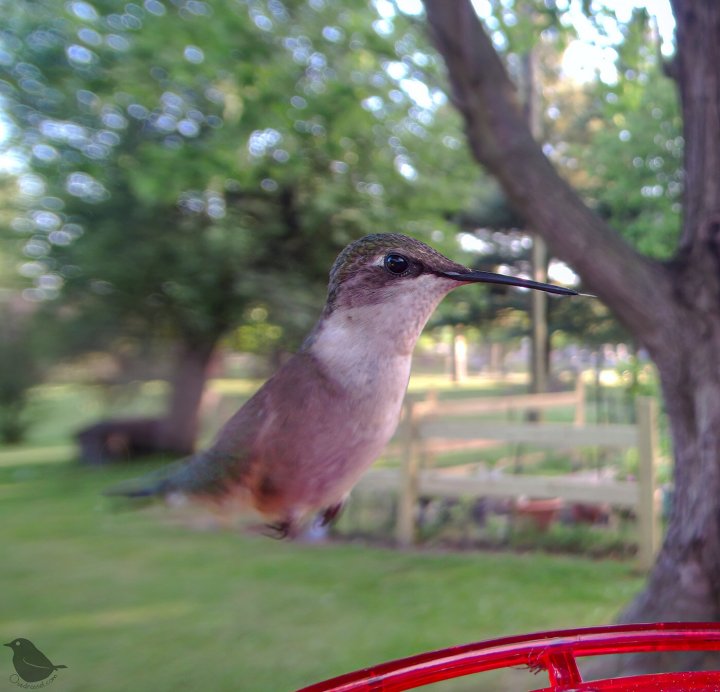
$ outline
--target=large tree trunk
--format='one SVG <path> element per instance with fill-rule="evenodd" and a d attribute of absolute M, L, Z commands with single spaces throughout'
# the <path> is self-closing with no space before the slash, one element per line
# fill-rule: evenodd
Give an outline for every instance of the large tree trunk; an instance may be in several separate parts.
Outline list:
<path fill-rule="evenodd" d="M 82 462 L 88 464 L 101 464 L 127 461 L 152 454 L 168 454 L 174 456 L 185 456 L 193 453 L 199 429 L 201 401 L 217 340 L 209 339 L 200 343 L 193 341 L 182 341 L 178 343 L 173 366 L 167 412 L 163 418 L 141 418 L 113 419 L 101 421 L 78 432 L 77 437 Z"/>
<path fill-rule="evenodd" d="M 677 55 L 669 70 L 678 83 L 684 117 L 686 185 L 681 241 L 674 261 L 663 265 L 638 254 L 589 210 L 574 191 L 561 179 L 532 137 L 516 99 L 515 89 L 468 0 L 424 0 L 434 42 L 446 61 L 453 100 L 465 119 L 468 141 L 476 158 L 497 177 L 515 208 L 550 243 L 555 255 L 572 264 L 590 290 L 598 295 L 650 353 L 658 369 L 671 430 L 675 459 L 673 508 L 663 546 L 643 592 L 620 614 L 620 621 L 718 620 L 720 614 L 720 147 L 720 4 L 715 0 L 672 0 L 677 24 Z M 704 665 L 717 656 L 693 658 L 686 655 L 669 662 L 633 657 L 622 662 L 623 672 L 638 671 L 659 665 L 668 668 Z"/>

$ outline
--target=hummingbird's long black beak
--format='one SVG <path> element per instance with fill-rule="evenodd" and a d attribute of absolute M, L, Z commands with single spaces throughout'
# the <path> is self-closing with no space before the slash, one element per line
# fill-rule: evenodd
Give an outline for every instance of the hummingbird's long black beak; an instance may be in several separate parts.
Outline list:
<path fill-rule="evenodd" d="M 489 272 L 469 270 L 465 272 L 451 271 L 443 271 L 437 272 L 442 276 L 462 282 L 478 282 L 508 285 L 538 290 L 560 295 L 580 295 L 577 291 L 564 287 L 506 275 Z"/>

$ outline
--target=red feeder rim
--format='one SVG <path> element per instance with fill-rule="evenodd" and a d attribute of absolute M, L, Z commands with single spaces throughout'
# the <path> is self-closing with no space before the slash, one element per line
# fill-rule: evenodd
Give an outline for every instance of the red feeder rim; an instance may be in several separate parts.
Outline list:
<path fill-rule="evenodd" d="M 698 671 L 678 673 L 664 673 L 587 682 L 583 680 L 576 661 L 577 657 L 664 651 L 720 650 L 720 623 L 667 623 L 620 625 L 553 631 L 507 637 L 429 652 L 384 663 L 302 688 L 299 692 L 398 692 L 461 676 L 507 667 L 526 667 L 533 672 L 546 671 L 550 686 L 535 692 L 603 692 L 607 690 L 643 692 L 679 690 L 720 690 L 720 671 Z"/>

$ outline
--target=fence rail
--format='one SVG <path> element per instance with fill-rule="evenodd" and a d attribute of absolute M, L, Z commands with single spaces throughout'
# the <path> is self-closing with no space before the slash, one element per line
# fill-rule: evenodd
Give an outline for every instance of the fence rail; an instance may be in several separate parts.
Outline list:
<path fill-rule="evenodd" d="M 586 425 L 585 420 L 584 393 L 580 382 L 575 391 L 555 394 L 527 395 L 448 401 L 438 401 L 435 395 L 420 401 L 406 401 L 399 437 L 401 464 L 400 469 L 373 469 L 361 480 L 360 489 L 395 489 L 399 497 L 395 534 L 397 543 L 406 547 L 414 542 L 416 509 L 419 497 L 468 498 L 494 497 L 517 498 L 524 496 L 541 499 L 559 498 L 570 503 L 596 503 L 635 510 L 638 519 L 639 539 L 638 564 L 644 571 L 652 566 L 661 536 L 655 467 L 658 452 L 656 404 L 650 397 L 639 398 L 636 403 L 637 425 Z M 530 444 L 542 447 L 564 450 L 592 447 L 623 449 L 637 448 L 640 460 L 637 481 L 592 480 L 552 476 L 503 475 L 489 472 L 458 473 L 458 469 L 422 469 L 422 460 L 439 453 L 464 448 L 483 448 L 489 441 Z M 532 411 L 571 406 L 575 407 L 575 422 L 570 424 L 476 420 L 473 416 L 495 412 Z"/>

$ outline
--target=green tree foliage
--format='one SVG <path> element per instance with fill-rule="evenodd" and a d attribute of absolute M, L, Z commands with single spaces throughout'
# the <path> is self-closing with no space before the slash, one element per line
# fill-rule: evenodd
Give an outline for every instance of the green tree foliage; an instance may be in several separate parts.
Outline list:
<path fill-rule="evenodd" d="M 321 2 L 164 3 L 149 0 L 143 7 L 129 3 L 120 14 L 115 3 L 5 3 L 3 102 L 14 123 L 13 152 L 31 167 L 19 180 L 27 212 L 13 223 L 28 259 L 22 271 L 36 280 L 32 298 L 53 298 L 62 284 L 64 298 L 73 297 L 83 317 L 99 311 L 120 329 L 160 330 L 194 339 L 225 332 L 252 300 L 267 302 L 274 320 L 293 314 L 305 329 L 309 302 L 316 303 L 329 264 L 338 248 L 365 232 L 406 229 L 419 235 L 447 225 L 443 220 L 462 205 L 474 178 L 460 149 L 457 123 L 440 91 L 422 86 L 433 81 L 435 59 L 403 16 L 382 20 L 370 7 L 340 8 Z"/>
<path fill-rule="evenodd" d="M 656 258 L 668 258 L 675 250 L 680 226 L 683 144 L 681 119 L 675 86 L 664 74 L 646 11 L 636 11 L 630 23 L 624 27 L 624 41 L 617 48 L 617 82 L 608 84 L 599 81 L 591 88 L 592 101 L 588 115 L 584 118 L 588 140 L 581 150 L 575 148 L 575 165 L 586 173 L 587 179 L 581 186 L 598 213 L 643 253 Z"/>

